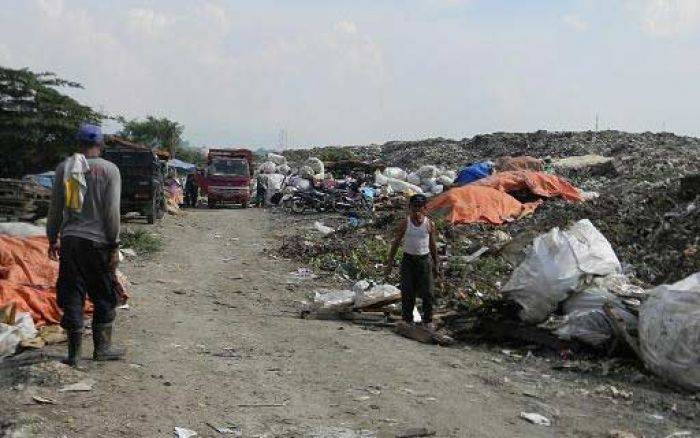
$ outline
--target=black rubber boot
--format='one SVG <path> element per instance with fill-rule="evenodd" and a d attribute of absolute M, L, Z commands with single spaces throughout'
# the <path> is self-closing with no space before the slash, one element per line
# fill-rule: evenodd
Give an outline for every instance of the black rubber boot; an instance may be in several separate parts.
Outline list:
<path fill-rule="evenodd" d="M 125 354 L 124 349 L 112 348 L 112 323 L 108 323 L 106 324 L 93 324 L 93 339 L 94 345 L 93 360 L 98 361 L 112 361 L 121 360 Z"/>
<path fill-rule="evenodd" d="M 68 354 L 67 358 L 63 359 L 61 362 L 72 367 L 76 368 L 80 368 L 80 364 L 82 349 L 82 331 L 72 330 L 74 331 L 68 331 L 67 338 L 68 336 Z"/>

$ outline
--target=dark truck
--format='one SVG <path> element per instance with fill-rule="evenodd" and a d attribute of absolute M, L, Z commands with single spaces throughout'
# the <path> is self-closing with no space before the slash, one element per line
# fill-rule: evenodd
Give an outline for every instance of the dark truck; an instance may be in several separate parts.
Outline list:
<path fill-rule="evenodd" d="M 250 186 L 253 169 L 253 153 L 247 149 L 211 149 L 208 154 L 206 168 L 195 175 L 197 186 L 207 196 L 209 208 L 215 208 L 218 204 L 229 203 L 239 204 L 244 208 L 248 207 L 251 197 Z"/>
<path fill-rule="evenodd" d="M 161 219 L 165 213 L 164 182 L 165 165 L 151 148 L 143 145 L 132 143 L 117 137 L 110 137 L 105 140 L 105 147 L 103 153 L 103 158 L 116 164 L 120 170 L 122 182 L 121 199 L 121 214 L 138 213 L 146 217 L 148 223 L 153 224 L 157 219 Z"/>

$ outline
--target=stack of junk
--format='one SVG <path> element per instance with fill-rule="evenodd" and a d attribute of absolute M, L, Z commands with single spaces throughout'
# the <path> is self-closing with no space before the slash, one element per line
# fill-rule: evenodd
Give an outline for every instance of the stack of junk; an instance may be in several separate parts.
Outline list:
<path fill-rule="evenodd" d="M 672 385 L 696 391 L 700 388 L 700 272 L 671 285 L 664 285 L 648 290 L 632 284 L 622 270 L 621 264 L 609 242 L 587 218 L 563 230 L 556 227 L 534 239 L 526 252 L 525 258 L 502 289 L 503 302 L 517 303 L 517 317 L 526 325 L 550 333 L 564 342 L 576 342 L 597 349 L 611 349 L 621 342 L 629 346 L 650 370 Z M 452 328 L 451 335 L 458 339 L 469 339 L 474 331 L 482 328 L 458 326 L 459 315 L 446 324 Z M 522 327 L 510 330 L 522 331 Z"/>
<path fill-rule="evenodd" d="M 427 165 L 419 168 L 417 171 L 409 173 L 402 169 L 397 167 L 388 167 L 383 172 L 377 171 L 375 174 L 375 185 L 385 190 L 389 194 L 395 193 L 407 195 L 418 194 L 424 194 L 427 196 L 434 196 L 443 192 L 446 187 L 450 187 L 453 183 L 457 175 L 456 172 L 449 170 L 443 170 L 431 165 Z"/>
<path fill-rule="evenodd" d="M 58 274 L 58 263 L 47 258 L 49 245 L 45 228 L 26 223 L 1 223 L 0 228 L 0 358 L 14 354 L 18 349 L 33 348 L 40 348 L 47 344 L 65 341 L 65 335 L 59 325 L 62 313 L 57 304 L 55 287 Z M 118 271 L 113 279 L 116 289 L 120 292 L 122 304 L 126 301 L 128 284 L 126 277 Z M 87 300 L 85 311 L 86 317 L 92 313 L 92 304 Z"/>
<path fill-rule="evenodd" d="M 254 185 L 253 189 L 255 190 L 259 178 L 265 178 L 267 185 L 267 191 L 265 201 L 266 205 L 270 203 L 270 199 L 277 193 L 281 191 L 285 178 L 292 173 L 292 168 L 288 165 L 286 157 L 272 153 L 268 153 L 267 160 L 259 165 L 257 171 L 258 177 L 254 181 Z"/>

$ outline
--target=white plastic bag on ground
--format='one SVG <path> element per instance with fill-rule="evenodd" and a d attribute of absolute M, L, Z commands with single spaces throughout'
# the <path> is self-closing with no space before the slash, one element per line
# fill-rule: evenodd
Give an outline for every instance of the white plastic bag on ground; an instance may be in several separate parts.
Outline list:
<path fill-rule="evenodd" d="M 405 180 L 411 184 L 418 186 L 421 184 L 421 177 L 416 172 L 408 174 Z"/>
<path fill-rule="evenodd" d="M 436 178 L 438 175 L 438 170 L 436 166 L 431 165 L 427 165 L 419 168 L 419 169 L 416 173 L 422 178 L 420 179 L 432 178 Z"/>
<path fill-rule="evenodd" d="M 375 171 L 375 183 L 376 185 L 381 187 L 389 185 L 388 184 L 388 178 L 383 174 L 379 171 Z"/>
<path fill-rule="evenodd" d="M 324 225 L 321 222 L 317 221 L 314 224 L 314 228 L 325 236 L 331 234 L 335 232 L 335 229 L 332 228 Z"/>
<path fill-rule="evenodd" d="M 526 258 L 515 270 L 503 290 L 504 296 L 517 302 L 522 308 L 519 315 L 522 320 L 531 323 L 538 323 L 544 321 L 560 302 L 566 299 L 572 291 L 577 290 L 585 273 L 602 276 L 620 272 L 621 268 L 619 261 L 607 240 L 593 225 L 589 220 L 585 219 L 578 222 L 564 232 L 556 227 L 534 239 L 533 244 Z"/>
<path fill-rule="evenodd" d="M 661 377 L 686 389 L 696 391 L 700 391 L 700 271 L 672 285 L 662 285 L 650 291 L 650 295 L 640 309 L 639 326 L 639 341 L 642 358 L 648 368 Z"/>
<path fill-rule="evenodd" d="M 439 177 L 449 179 L 450 181 L 450 185 L 455 180 L 457 176 L 457 172 L 450 170 L 445 170 L 440 172 Z"/>
<path fill-rule="evenodd" d="M 339 310 L 351 308 L 355 300 L 355 293 L 350 290 L 319 290 L 314 293 L 313 304 L 316 309 L 325 310 Z"/>
<path fill-rule="evenodd" d="M 310 167 L 313 169 L 314 175 L 319 177 L 322 178 L 324 177 L 324 165 L 322 161 L 318 158 L 316 157 L 309 157 L 306 162 L 305 165 Z"/>
<path fill-rule="evenodd" d="M 449 176 L 446 176 L 442 175 L 444 176 L 439 176 L 437 179 L 437 183 L 444 186 L 447 185 L 452 185 L 454 182 L 454 178 L 450 178 Z"/>
<path fill-rule="evenodd" d="M 401 291 L 393 285 L 387 284 L 382 285 L 377 285 L 369 289 L 356 294 L 355 299 L 355 308 L 362 308 L 382 303 L 386 303 L 399 300 L 401 297 Z"/>
<path fill-rule="evenodd" d="M 267 156 L 267 160 L 277 165 L 285 165 L 287 164 L 287 160 L 284 156 L 273 153 L 268 153 Z"/>
<path fill-rule="evenodd" d="M 388 167 L 384 170 L 383 174 L 388 177 L 397 179 L 402 180 L 406 180 L 407 174 L 403 169 L 396 167 Z"/>
<path fill-rule="evenodd" d="M 15 325 L 0 323 L 0 358 L 14 354 L 18 346 L 21 341 L 27 341 L 33 339 L 38 335 L 32 318 L 29 313 L 22 312 L 15 315 Z"/>
<path fill-rule="evenodd" d="M 0 223 L 0 234 L 4 234 L 12 236 L 20 237 L 41 236 L 46 235 L 46 230 L 45 226 L 38 226 L 33 224 L 20 222 L 8 222 L 6 223 Z"/>

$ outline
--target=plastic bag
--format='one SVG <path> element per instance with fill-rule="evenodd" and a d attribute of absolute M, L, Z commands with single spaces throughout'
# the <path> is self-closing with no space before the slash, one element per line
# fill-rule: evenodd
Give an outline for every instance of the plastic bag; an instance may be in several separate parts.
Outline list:
<path fill-rule="evenodd" d="M 258 167 L 258 172 L 260 173 L 267 174 L 271 174 L 275 172 L 276 168 L 276 164 L 270 161 L 268 161 L 263 163 Z"/>
<path fill-rule="evenodd" d="M 437 183 L 443 186 L 448 185 L 452 185 L 454 181 L 454 178 L 450 178 L 449 176 L 442 175 L 437 178 Z"/>
<path fill-rule="evenodd" d="M 384 171 L 384 175 L 388 177 L 397 179 L 402 180 L 406 180 L 407 174 L 403 169 L 396 167 L 387 167 Z"/>
<path fill-rule="evenodd" d="M 281 189 L 285 176 L 281 174 L 277 173 L 271 173 L 273 174 L 268 174 L 267 178 L 268 186 L 268 191 L 278 191 Z"/>
<path fill-rule="evenodd" d="M 662 285 L 650 291 L 650 297 L 645 301 L 640 310 L 639 327 L 639 340 L 642 359 L 650 370 L 671 382 L 690 390 L 700 391 L 700 271 L 672 285 Z"/>
<path fill-rule="evenodd" d="M 321 222 L 317 221 L 314 224 L 314 228 L 325 236 L 334 233 L 336 230 L 330 227 L 323 225 Z"/>
<path fill-rule="evenodd" d="M 267 156 L 268 161 L 273 163 L 277 165 L 286 165 L 287 161 L 286 157 L 283 156 L 278 154 L 272 153 L 268 153 Z"/>
<path fill-rule="evenodd" d="M 325 172 L 324 171 L 324 164 L 319 158 L 315 157 L 309 157 L 305 163 L 307 167 L 308 166 L 313 169 L 313 174 L 318 177 L 323 178 Z"/>
<path fill-rule="evenodd" d="M 416 173 L 411 173 L 406 177 L 406 181 L 412 184 L 417 186 L 421 184 L 421 176 Z"/>
<path fill-rule="evenodd" d="M 388 284 L 377 285 L 367 290 L 361 291 L 355 295 L 355 308 L 362 308 L 382 303 L 399 300 L 401 297 L 401 291 L 395 286 Z"/>
<path fill-rule="evenodd" d="M 556 227 L 546 233 L 535 238 L 526 258 L 516 269 L 504 288 L 503 295 L 517 302 L 522 308 L 519 315 L 522 320 L 531 323 L 538 323 L 544 321 L 560 302 L 566 299 L 572 291 L 577 290 L 584 274 L 605 275 L 617 273 L 621 270 L 620 264 L 609 243 L 588 219 L 583 219 L 565 231 L 561 231 Z"/>
<path fill-rule="evenodd" d="M 329 310 L 340 310 L 352 307 L 355 300 L 355 292 L 348 290 L 320 290 L 315 292 L 313 302 L 314 307 L 318 309 Z"/>
<path fill-rule="evenodd" d="M 430 165 L 424 165 L 426 166 L 421 166 L 417 172 L 416 172 L 421 178 L 422 179 L 432 178 L 436 178 L 438 174 L 438 170 L 436 166 Z"/>
<path fill-rule="evenodd" d="M 22 312 L 15 315 L 15 325 L 0 323 L 0 358 L 14 354 L 20 342 L 34 339 L 37 335 L 37 331 L 30 313 Z"/>

